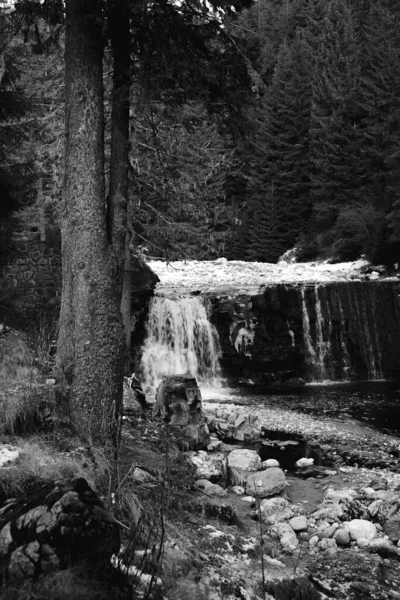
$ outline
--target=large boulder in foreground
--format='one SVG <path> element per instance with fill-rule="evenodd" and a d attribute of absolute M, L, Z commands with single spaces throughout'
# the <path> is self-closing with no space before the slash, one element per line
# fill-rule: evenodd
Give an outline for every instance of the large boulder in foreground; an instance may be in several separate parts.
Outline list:
<path fill-rule="evenodd" d="M 175 440 L 180 448 L 184 450 L 194 450 L 206 448 L 210 441 L 210 434 L 202 408 L 202 402 L 200 390 L 194 377 L 189 374 L 183 374 L 165 378 L 158 387 L 156 395 L 155 416 L 160 416 L 169 426 L 169 433 Z"/>
<path fill-rule="evenodd" d="M 0 509 L 0 587 L 6 583 L 15 584 L 29 579 L 34 580 L 71 567 L 83 565 L 91 572 L 98 572 L 109 581 L 118 577 L 110 562 L 112 555 L 118 553 L 120 546 L 119 526 L 104 507 L 97 496 L 83 477 L 41 484 L 26 497 L 8 500 Z M 121 585 L 121 593 L 124 586 L 123 581 Z"/>

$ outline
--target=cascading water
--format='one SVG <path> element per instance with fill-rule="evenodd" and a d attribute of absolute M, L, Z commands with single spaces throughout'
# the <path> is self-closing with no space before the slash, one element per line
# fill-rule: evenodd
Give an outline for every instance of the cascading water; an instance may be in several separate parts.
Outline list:
<path fill-rule="evenodd" d="M 385 378 L 383 351 L 387 354 L 391 350 L 385 337 L 388 333 L 393 337 L 393 348 L 398 346 L 399 319 L 396 311 L 384 311 L 380 309 L 381 299 L 377 287 L 368 286 L 347 282 L 342 284 L 305 286 L 301 287 L 302 322 L 304 347 L 308 378 L 310 382 L 321 383 L 325 381 L 347 381 L 363 378 L 370 380 L 379 380 Z M 397 316 L 393 324 L 386 321 Z"/>
<path fill-rule="evenodd" d="M 220 351 L 217 331 L 209 321 L 204 300 L 198 297 L 167 298 L 163 297 L 155 297 L 151 300 L 146 330 L 146 336 L 143 348 L 141 367 L 142 384 L 145 392 L 151 396 L 156 390 L 163 377 L 189 372 L 202 384 L 215 385 L 220 375 L 219 359 Z"/>

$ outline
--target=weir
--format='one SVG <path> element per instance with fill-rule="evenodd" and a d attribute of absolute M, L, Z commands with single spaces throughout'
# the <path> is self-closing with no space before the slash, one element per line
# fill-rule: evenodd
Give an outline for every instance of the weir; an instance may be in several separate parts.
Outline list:
<path fill-rule="evenodd" d="M 207 303 L 203 297 L 192 297 L 170 298 L 157 296 L 151 299 L 146 327 L 146 335 L 143 348 L 141 364 L 141 376 L 143 389 L 150 396 L 154 394 L 163 377 L 187 372 L 194 376 L 199 383 L 205 385 L 213 385 L 220 376 L 219 358 L 220 350 L 217 331 L 210 321 L 207 314 Z"/>
<path fill-rule="evenodd" d="M 322 283 L 269 284 L 257 295 L 221 297 L 214 299 L 213 319 L 219 333 L 222 347 L 222 364 L 226 370 L 243 376 L 263 385 L 278 385 L 289 380 L 302 379 L 309 383 L 338 382 L 400 378 L 400 333 L 399 300 L 400 287 L 397 282 L 381 281 L 337 281 Z M 246 337 L 245 352 L 240 341 Z"/>

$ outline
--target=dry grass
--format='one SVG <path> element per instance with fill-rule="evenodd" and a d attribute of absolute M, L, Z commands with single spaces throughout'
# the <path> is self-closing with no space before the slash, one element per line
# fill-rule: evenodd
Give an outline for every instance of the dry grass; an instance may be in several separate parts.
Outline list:
<path fill-rule="evenodd" d="M 95 490 L 109 478 L 108 463 L 95 464 L 84 456 L 58 452 L 51 446 L 38 437 L 24 442 L 20 448 L 20 456 L 18 461 L 10 466 L 0 468 L 0 498 L 18 497 L 25 493 L 36 483 L 54 481 L 65 478 L 84 477 Z"/>
<path fill-rule="evenodd" d="M 34 357 L 33 353 L 29 347 L 26 339 L 24 335 L 13 330 L 8 330 L 7 332 L 0 335 L 0 385 L 9 385 L 24 381 L 33 380 L 37 375 L 37 370 L 34 364 Z"/>

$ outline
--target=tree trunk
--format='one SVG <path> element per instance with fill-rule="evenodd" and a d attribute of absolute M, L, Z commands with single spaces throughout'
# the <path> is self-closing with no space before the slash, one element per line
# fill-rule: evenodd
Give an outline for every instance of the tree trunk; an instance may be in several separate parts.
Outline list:
<path fill-rule="evenodd" d="M 109 7 L 109 26 L 113 56 L 113 81 L 111 127 L 110 184 L 108 203 L 110 211 L 109 217 L 114 235 L 113 244 L 118 250 L 118 255 L 122 258 L 123 282 L 121 304 L 121 310 L 124 328 L 125 349 L 124 364 L 124 371 L 129 375 L 130 367 L 131 331 L 131 254 L 130 246 L 131 234 L 127 227 L 127 207 L 129 164 L 129 101 L 130 79 L 129 75 L 130 61 L 130 36 L 128 4 L 126 0 L 110 0 Z"/>
<path fill-rule="evenodd" d="M 102 0 L 66 0 L 66 31 L 65 52 L 66 136 L 64 202 L 61 222 L 63 267 L 63 284 L 58 344 L 58 362 L 69 388 L 71 417 L 79 433 L 91 443 L 96 442 L 104 443 L 111 435 L 113 443 L 117 443 L 118 421 L 122 403 L 123 363 L 123 333 L 120 309 L 123 268 L 123 243 L 125 231 L 124 215 L 126 211 L 125 200 L 119 198 L 116 207 L 110 205 L 118 193 L 111 193 L 106 204 L 104 176 L 104 141 L 103 80 Z"/>

